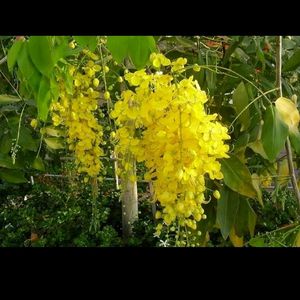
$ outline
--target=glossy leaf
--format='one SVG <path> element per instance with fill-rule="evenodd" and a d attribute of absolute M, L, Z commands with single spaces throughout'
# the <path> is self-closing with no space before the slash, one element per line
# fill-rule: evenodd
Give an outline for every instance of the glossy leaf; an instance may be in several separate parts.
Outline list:
<path fill-rule="evenodd" d="M 241 130 L 242 131 L 246 130 L 249 126 L 250 124 L 250 113 L 248 108 L 244 111 L 245 107 L 249 104 L 249 99 L 248 95 L 247 90 L 243 82 L 241 82 L 235 90 L 233 94 L 233 103 L 235 107 L 236 111 L 236 114 L 239 115 L 238 120 L 241 124 L 242 125 Z M 243 112 L 240 116 L 239 114 L 242 112 L 243 110 Z"/>
<path fill-rule="evenodd" d="M 217 212 L 217 221 L 220 226 L 221 233 L 224 239 L 228 239 L 227 238 L 235 222 L 236 215 L 238 210 L 239 202 L 239 195 L 235 193 L 226 187 L 221 189 L 221 197 L 218 201 Z"/>
<path fill-rule="evenodd" d="M 108 36 L 107 41 L 107 46 L 111 53 L 112 53 L 113 57 L 118 63 L 122 63 L 126 57 L 130 57 L 133 63 L 138 69 L 144 67 L 147 63 L 149 59 L 150 54 L 156 50 L 155 39 L 151 36 Z"/>
<path fill-rule="evenodd" d="M 221 163 L 221 169 L 224 176 L 224 181 L 226 185 L 234 191 L 242 195 L 255 199 L 257 195 L 255 188 L 253 187 L 251 175 L 248 169 L 235 155 L 231 155 L 231 157 L 227 159 L 223 159 Z"/>
<path fill-rule="evenodd" d="M 266 154 L 270 162 L 274 162 L 277 157 L 284 147 L 289 131 L 288 127 L 280 117 L 277 109 L 273 105 L 269 105 L 266 110 L 264 117 L 264 123 L 262 129 L 261 141 Z"/>
<path fill-rule="evenodd" d="M 97 46 L 98 41 L 97 36 L 73 36 L 75 40 L 79 45 L 83 47 L 87 47 L 89 50 L 93 52 Z"/>
<path fill-rule="evenodd" d="M 32 62 L 29 56 L 28 51 L 28 46 L 26 43 L 19 55 L 17 62 L 20 70 L 24 78 L 24 83 L 28 84 L 32 90 L 35 96 L 37 95 L 40 83 L 42 76 L 41 74 Z"/>
<path fill-rule="evenodd" d="M 45 36 L 31 36 L 29 40 L 28 47 L 30 57 L 32 61 L 35 66 L 43 75 L 48 76 L 50 75 L 53 69 L 54 65 L 54 63 L 52 55 L 52 50 L 50 42 L 49 37 Z"/>
<path fill-rule="evenodd" d="M 50 82 L 48 78 L 44 77 L 42 77 L 37 97 L 38 116 L 42 121 L 46 121 L 47 119 L 49 108 L 51 100 L 50 93 Z"/>
<path fill-rule="evenodd" d="M 15 65 L 17 61 L 18 56 L 24 44 L 24 42 L 20 40 L 19 41 L 15 41 L 11 48 L 9 50 L 7 56 L 7 63 L 9 71 L 12 72 L 13 68 Z"/>

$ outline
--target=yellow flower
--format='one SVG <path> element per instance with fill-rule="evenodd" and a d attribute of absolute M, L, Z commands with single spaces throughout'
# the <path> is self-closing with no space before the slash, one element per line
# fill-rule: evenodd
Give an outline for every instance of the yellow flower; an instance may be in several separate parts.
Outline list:
<path fill-rule="evenodd" d="M 201 67 L 197 64 L 195 64 L 193 65 L 193 69 L 195 72 L 199 72 L 201 69 Z"/>
<path fill-rule="evenodd" d="M 96 74 L 102 68 L 90 60 L 78 70 L 73 66 L 70 66 L 69 73 L 74 79 L 73 95 L 67 94 L 65 84 L 59 84 L 60 92 L 60 96 L 57 102 L 51 104 L 50 110 L 52 115 L 52 121 L 54 126 L 65 126 L 67 130 L 67 137 L 68 149 L 74 152 L 78 173 L 83 173 L 87 176 L 84 178 L 84 183 L 88 182 L 88 177 L 93 177 L 98 176 L 102 166 L 100 158 L 104 153 L 100 146 L 102 141 L 103 131 L 102 127 L 99 123 L 94 113 L 98 108 L 98 104 L 99 92 L 93 90 L 92 86 L 96 88 L 99 84 L 99 80 L 95 78 Z M 94 60 L 98 58 L 87 50 L 82 51 Z"/>
<path fill-rule="evenodd" d="M 172 66 L 171 71 L 174 72 L 179 72 L 179 73 L 183 71 L 184 67 L 187 62 L 187 60 L 188 59 L 184 58 L 181 57 L 176 60 L 177 61 L 172 62 Z"/>
<path fill-rule="evenodd" d="M 72 41 L 68 44 L 71 49 L 74 49 L 76 46 L 74 42 L 75 41 Z"/>
<path fill-rule="evenodd" d="M 152 64 L 155 68 L 160 68 L 162 64 L 162 66 L 169 66 L 171 63 L 171 61 L 162 54 L 160 53 L 152 53 L 150 56 L 150 60 Z"/>
<path fill-rule="evenodd" d="M 109 91 L 106 91 L 104 94 L 104 98 L 105 100 L 109 100 L 110 99 L 110 95 Z"/>
<path fill-rule="evenodd" d="M 116 139 L 118 143 L 115 149 L 118 157 L 123 157 L 121 164 L 123 175 L 130 171 L 132 167 L 125 158 L 129 155 L 135 157 L 138 163 L 143 161 L 147 170 L 144 176 L 145 180 L 152 182 L 155 198 L 163 210 L 157 213 L 168 226 L 176 222 L 180 226 L 187 226 L 192 229 L 196 229 L 198 221 L 207 218 L 202 207 L 204 203 L 205 182 L 207 177 L 213 180 L 223 178 L 219 159 L 226 158 L 229 147 L 224 142 L 230 138 L 225 127 L 216 121 L 217 114 L 207 115 L 204 105 L 208 101 L 206 93 L 202 91 L 197 81 L 192 77 L 175 81 L 172 75 L 160 71 L 150 75 L 143 69 L 132 73 L 128 72 L 124 77 L 134 89 L 123 91 L 110 116 L 116 119 L 116 123 L 119 127 L 116 132 Z M 153 67 L 158 68 L 165 65 L 172 65 L 172 72 L 181 72 L 188 61 L 184 58 L 179 58 L 171 62 L 161 54 L 152 53 L 150 57 Z M 220 198 L 220 191 L 214 191 L 214 197 Z M 160 234 L 162 227 L 157 227 L 157 234 Z M 129 125 L 134 121 L 134 128 Z"/>
<path fill-rule="evenodd" d="M 213 193 L 213 195 L 217 200 L 221 198 L 220 192 L 217 190 L 216 189 Z"/>
<path fill-rule="evenodd" d="M 35 119 L 32 119 L 30 123 L 31 127 L 33 127 L 35 129 L 37 127 L 38 123 L 39 122 Z"/>

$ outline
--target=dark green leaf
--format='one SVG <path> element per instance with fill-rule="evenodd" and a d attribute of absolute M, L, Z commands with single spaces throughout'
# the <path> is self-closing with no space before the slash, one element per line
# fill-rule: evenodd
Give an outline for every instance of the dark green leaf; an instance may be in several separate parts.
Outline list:
<path fill-rule="evenodd" d="M 261 141 L 264 149 L 269 161 L 274 162 L 277 157 L 283 148 L 288 135 L 288 131 L 289 131 L 288 127 L 282 119 L 281 119 L 277 110 L 273 105 L 269 105 L 266 110 L 264 117 L 264 123 L 262 128 Z"/>
<path fill-rule="evenodd" d="M 221 232 L 222 235 L 225 240 L 228 236 L 232 227 L 233 227 L 238 209 L 239 203 L 239 194 L 235 193 L 229 189 L 225 187 L 221 189 L 221 197 L 218 201 L 217 212 L 217 221 L 220 226 Z"/>
<path fill-rule="evenodd" d="M 236 112 L 238 116 L 238 120 L 241 124 L 242 125 L 241 130 L 242 131 L 246 130 L 249 126 L 250 124 L 250 117 L 249 108 L 245 109 L 244 111 L 245 107 L 249 104 L 249 99 L 247 91 L 245 86 L 243 82 L 241 82 L 235 90 L 233 94 L 233 105 L 235 106 Z M 243 111 L 244 112 L 240 115 L 239 115 L 241 112 Z"/>
<path fill-rule="evenodd" d="M 3 134 L 1 138 L 0 139 L 0 153 L 7 154 L 9 153 L 12 146 L 12 142 L 11 135 L 9 134 Z"/>
<path fill-rule="evenodd" d="M 293 55 L 284 63 L 283 68 L 283 72 L 293 71 L 293 70 L 297 69 L 300 65 L 300 50 L 296 50 Z"/>
<path fill-rule="evenodd" d="M 295 128 L 291 130 L 290 129 L 289 135 L 290 141 L 292 146 L 296 153 L 296 154 L 300 156 L 300 133 L 298 129 L 299 128 Z"/>
<path fill-rule="evenodd" d="M 0 168 L 0 177 L 1 179 L 6 181 L 10 183 L 16 183 L 14 184 L 25 183 L 29 181 L 24 177 L 24 172 L 20 171 L 21 170 L 16 170 L 6 169 Z"/>
<path fill-rule="evenodd" d="M 251 175 L 248 169 L 235 155 L 231 155 L 231 157 L 227 159 L 223 159 L 221 162 L 221 166 L 222 172 L 224 176 L 224 181 L 226 185 L 234 191 L 240 194 L 251 198 L 256 199 L 257 195 L 256 191 L 252 184 L 252 180 Z"/>
<path fill-rule="evenodd" d="M 243 198 L 245 197 L 240 197 L 240 200 L 235 222 L 235 230 L 238 236 L 243 236 L 248 232 L 249 232 L 252 237 L 254 234 L 254 230 L 256 222 L 256 215 L 249 203 L 248 199 Z"/>
<path fill-rule="evenodd" d="M 16 165 L 13 164 L 11 156 L 7 155 L 9 154 L 4 154 L 0 153 L 0 167 L 2 168 L 15 169 L 17 168 Z"/>

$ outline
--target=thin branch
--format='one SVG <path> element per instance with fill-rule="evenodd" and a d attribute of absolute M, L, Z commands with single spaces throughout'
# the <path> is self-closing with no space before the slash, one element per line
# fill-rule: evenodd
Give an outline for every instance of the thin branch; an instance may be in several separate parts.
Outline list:
<path fill-rule="evenodd" d="M 4 64 L 7 60 L 7 56 L 4 56 L 0 61 L 0 65 Z"/>

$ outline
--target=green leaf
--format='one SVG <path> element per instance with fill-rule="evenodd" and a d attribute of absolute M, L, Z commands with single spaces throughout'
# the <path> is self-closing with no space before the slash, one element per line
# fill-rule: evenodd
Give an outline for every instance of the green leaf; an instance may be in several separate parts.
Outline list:
<path fill-rule="evenodd" d="M 63 75 L 66 91 L 68 94 L 72 95 L 73 91 L 73 78 L 70 74 L 67 68 L 64 68 L 62 73 L 62 77 Z"/>
<path fill-rule="evenodd" d="M 36 157 L 32 164 L 32 166 L 33 168 L 41 171 L 45 171 L 45 168 L 44 163 L 41 157 Z"/>
<path fill-rule="evenodd" d="M 261 141 L 266 154 L 270 162 L 274 161 L 283 148 L 288 135 L 289 129 L 285 122 L 281 119 L 277 110 L 273 105 L 269 105 L 266 110 L 264 117 L 264 123 L 262 128 Z"/>
<path fill-rule="evenodd" d="M 238 211 L 236 215 L 235 228 L 236 232 L 238 236 L 242 236 L 246 234 L 248 232 L 250 232 L 250 235 L 253 236 L 256 223 L 256 215 L 249 203 L 248 199 L 246 199 L 242 197 L 240 197 L 240 201 Z"/>
<path fill-rule="evenodd" d="M 257 195 L 255 188 L 253 187 L 251 175 L 248 169 L 235 155 L 231 155 L 231 157 L 227 159 L 223 159 L 221 162 L 221 169 L 224 176 L 224 181 L 227 186 L 234 191 L 240 194 L 251 198 L 256 199 Z"/>
<path fill-rule="evenodd" d="M 296 50 L 293 55 L 283 64 L 283 72 L 293 71 L 293 70 L 297 69 L 300 65 L 300 50 Z"/>
<path fill-rule="evenodd" d="M 236 110 L 237 116 L 239 114 L 238 120 L 242 126 L 240 131 L 243 131 L 247 129 L 250 125 L 250 117 L 249 108 L 244 111 L 245 107 L 249 104 L 249 99 L 248 95 L 247 90 L 243 82 L 241 82 L 235 90 L 233 94 L 233 104 Z M 241 112 L 243 111 L 244 112 L 240 115 L 239 115 Z"/>
<path fill-rule="evenodd" d="M 64 141 L 63 139 L 57 138 L 47 137 L 49 138 L 44 138 L 44 140 L 49 148 L 56 150 L 59 149 L 63 149 L 65 148 Z"/>
<path fill-rule="evenodd" d="M 37 151 L 38 147 L 38 140 L 33 139 L 31 131 L 27 128 L 23 127 L 22 126 L 20 130 L 19 141 L 19 145 L 25 149 L 28 150 L 33 151 Z M 15 137 L 17 134 L 16 130 L 14 135 L 12 130 L 12 133 Z"/>
<path fill-rule="evenodd" d="M 52 48 L 53 52 L 52 56 L 54 64 L 55 64 L 62 58 L 66 57 L 68 54 L 69 50 L 71 50 L 68 45 L 68 37 L 64 36 L 55 36 L 54 38 L 54 42 L 55 46 Z"/>
<path fill-rule="evenodd" d="M 30 57 L 32 61 L 36 67 L 43 75 L 48 76 L 50 75 L 53 69 L 55 63 L 54 63 L 52 55 L 52 49 L 49 37 L 45 36 L 31 36 L 29 40 L 28 47 Z"/>
<path fill-rule="evenodd" d="M 0 36 L 0 40 L 6 40 L 11 38 L 14 36 Z"/>
<path fill-rule="evenodd" d="M 290 180 L 289 172 L 288 159 L 286 158 L 279 160 L 277 164 L 277 170 L 276 185 L 281 188 L 284 186 L 286 186 Z"/>
<path fill-rule="evenodd" d="M 249 242 L 249 245 L 253 247 L 263 247 L 267 246 L 265 244 L 264 238 L 262 237 L 256 237 L 252 238 Z"/>
<path fill-rule="evenodd" d="M 16 165 L 13 164 L 11 156 L 7 155 L 9 154 L 4 154 L 0 153 L 0 167 L 2 168 L 15 169 L 17 168 Z"/>
<path fill-rule="evenodd" d="M 0 95 L 0 105 L 4 105 L 11 104 L 21 101 L 21 99 L 19 97 L 11 95 L 7 95 L 3 94 L 4 95 Z"/>
<path fill-rule="evenodd" d="M 224 239 L 226 240 L 229 235 L 230 231 L 233 226 L 235 222 L 236 215 L 238 210 L 239 202 L 239 195 L 236 193 L 227 188 L 222 188 L 220 192 L 221 196 L 217 203 L 217 221 L 220 226 L 221 233 Z"/>
<path fill-rule="evenodd" d="M 36 97 L 39 87 L 41 78 L 41 74 L 32 62 L 29 56 L 28 51 L 28 44 L 24 44 L 22 51 L 19 54 L 17 61 L 20 71 L 24 77 L 24 83 L 28 83 L 32 90 Z"/>
<path fill-rule="evenodd" d="M 50 81 L 48 78 L 44 77 L 42 77 L 37 97 L 38 116 L 42 121 L 46 121 L 47 119 L 49 108 L 51 100 L 50 93 Z"/>
<path fill-rule="evenodd" d="M 87 47 L 90 51 L 94 51 L 97 46 L 98 41 L 97 36 L 73 36 L 73 37 L 78 44 L 83 47 Z"/>
<path fill-rule="evenodd" d="M 290 141 L 293 148 L 297 155 L 300 155 L 300 133 L 298 128 L 294 128 L 290 130 L 289 135 Z"/>
<path fill-rule="evenodd" d="M 3 134 L 1 138 L 0 139 L 0 153 L 7 154 L 9 153 L 12 146 L 12 139 L 10 134 L 9 133 L 7 134 Z"/>
<path fill-rule="evenodd" d="M 56 128 L 58 127 L 51 126 L 47 126 L 49 127 L 44 127 L 43 130 L 43 134 L 46 134 L 50 136 L 56 137 L 60 137 L 65 136 L 65 131 L 61 129 Z"/>
<path fill-rule="evenodd" d="M 112 54 L 114 59 L 119 63 L 122 63 L 125 58 L 129 56 L 132 60 L 133 63 L 138 69 L 144 67 L 147 63 L 149 59 L 150 54 L 156 50 L 156 45 L 153 36 L 108 36 L 107 41 L 107 46 L 109 50 Z"/>
<path fill-rule="evenodd" d="M 206 80 L 207 86 L 211 95 L 213 95 L 216 87 L 216 73 L 208 69 L 206 71 Z M 216 65 L 216 57 L 209 55 L 207 55 L 206 58 L 206 64 L 209 65 Z"/>
<path fill-rule="evenodd" d="M 136 36 L 131 39 L 129 44 L 128 47 L 128 53 L 137 69 L 141 69 L 142 68 L 146 65 L 149 60 L 149 55 L 150 57 L 151 52 L 155 51 L 155 41 L 153 37 L 151 36 Z"/>
<path fill-rule="evenodd" d="M 24 176 L 24 172 L 17 170 L 6 169 L 0 168 L 0 177 L 1 179 L 10 183 L 14 183 L 16 184 L 23 183 L 27 183 L 28 181 Z"/>
<path fill-rule="evenodd" d="M 251 237 L 255 235 L 254 234 L 257 218 L 256 214 L 250 204 L 248 200 L 246 200 L 248 207 L 248 227 Z"/>
<path fill-rule="evenodd" d="M 119 63 L 122 63 L 125 58 L 127 57 L 128 53 L 128 49 L 129 39 L 132 37 L 126 36 L 108 36 L 107 39 L 107 47 L 112 54 L 113 58 Z"/>
<path fill-rule="evenodd" d="M 255 189 L 257 193 L 257 199 L 260 204 L 263 208 L 264 205 L 263 204 L 262 192 L 260 188 L 260 181 L 259 176 L 255 173 L 254 173 L 251 175 L 252 179 L 252 184 Z"/>
<path fill-rule="evenodd" d="M 24 44 L 24 42 L 20 40 L 15 42 L 14 43 L 11 48 L 10 48 L 8 52 L 7 57 L 8 70 L 11 72 L 13 71 L 13 68 L 17 61 L 18 56 Z"/>

